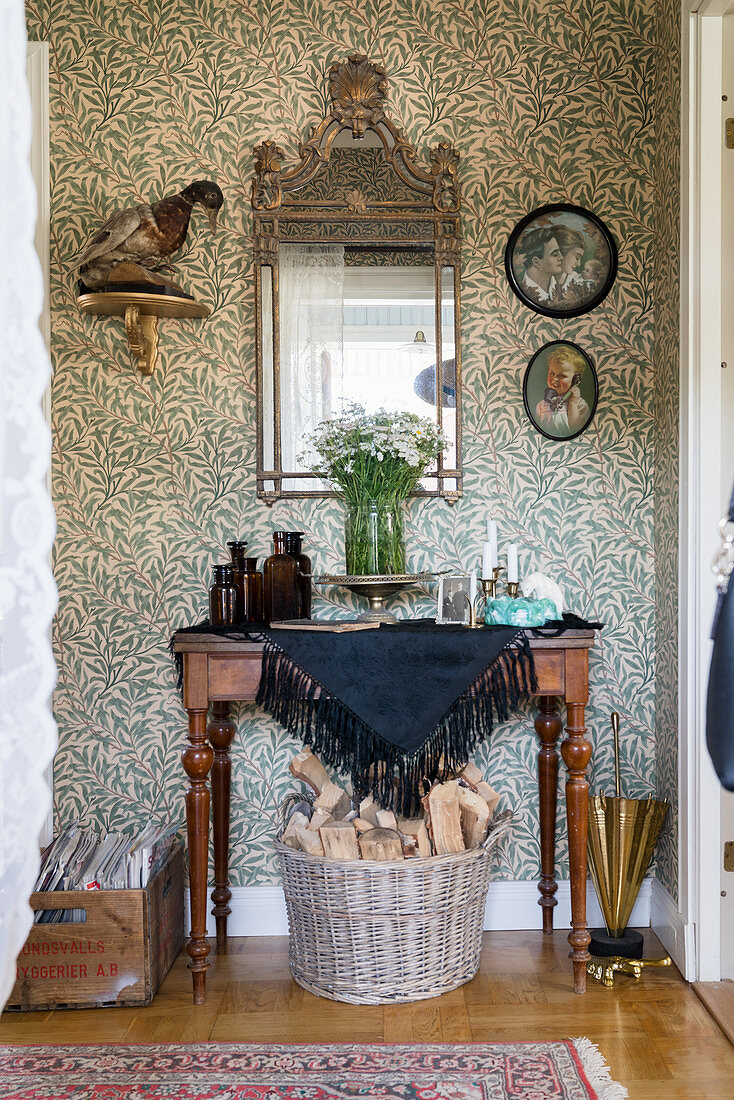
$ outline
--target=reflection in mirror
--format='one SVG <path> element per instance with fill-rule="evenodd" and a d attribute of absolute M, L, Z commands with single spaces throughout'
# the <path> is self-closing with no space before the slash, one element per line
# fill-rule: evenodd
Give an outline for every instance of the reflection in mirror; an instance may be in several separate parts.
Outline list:
<path fill-rule="evenodd" d="M 328 418 L 341 407 L 339 381 L 342 375 L 343 323 L 344 249 L 341 245 L 289 244 L 281 246 L 279 267 L 280 325 L 280 392 L 282 468 L 286 471 L 308 471 L 311 466 L 307 437 L 321 420 Z M 300 489 L 297 479 L 284 479 L 283 489 Z M 326 488 L 319 482 L 314 488 Z"/>
<path fill-rule="evenodd" d="M 274 449 L 275 427 L 274 409 L 275 405 L 274 394 L 273 346 L 272 271 L 271 266 L 264 266 L 260 269 L 261 317 L 262 333 L 261 337 L 262 355 L 262 391 L 263 419 L 266 429 L 263 434 L 263 460 L 266 469 L 272 469 L 274 465 Z"/>
<path fill-rule="evenodd" d="M 341 130 L 335 137 L 332 143 L 332 149 L 343 148 L 347 148 L 361 150 L 365 148 L 374 148 L 383 149 L 383 142 L 377 132 L 371 129 L 366 130 L 361 137 L 355 137 L 349 127 Z"/>
<path fill-rule="evenodd" d="M 372 413 L 381 408 L 435 418 L 436 354 L 434 266 L 430 249 L 383 250 L 349 249 L 339 245 L 281 245 L 280 256 L 280 378 L 282 462 L 284 470 L 308 471 L 311 465 L 307 437 L 320 421 L 340 413 L 345 406 L 356 402 Z M 455 419 L 453 269 L 444 268 L 446 293 L 442 295 L 443 421 L 453 447 L 443 464 L 450 468 L 455 464 Z M 296 479 L 284 479 L 284 489 L 299 488 Z"/>
<path fill-rule="evenodd" d="M 450 442 L 449 446 L 442 456 L 442 465 L 449 470 L 457 467 L 456 400 L 455 318 L 454 285 L 455 272 L 453 267 L 443 266 L 441 270 L 441 314 L 442 336 L 441 346 L 442 356 L 441 384 L 442 426 Z"/>

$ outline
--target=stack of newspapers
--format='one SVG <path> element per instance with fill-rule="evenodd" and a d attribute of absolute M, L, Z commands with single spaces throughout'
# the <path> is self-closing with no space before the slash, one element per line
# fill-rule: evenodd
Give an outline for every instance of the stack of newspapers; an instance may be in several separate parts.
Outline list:
<path fill-rule="evenodd" d="M 102 836 L 84 829 L 75 821 L 64 829 L 44 853 L 35 891 L 95 890 L 135 888 L 143 888 L 165 863 L 176 841 L 177 826 L 148 824 L 136 835 L 109 832 Z M 44 910 L 36 912 L 35 923 L 65 923 L 84 919 L 83 910 Z"/>

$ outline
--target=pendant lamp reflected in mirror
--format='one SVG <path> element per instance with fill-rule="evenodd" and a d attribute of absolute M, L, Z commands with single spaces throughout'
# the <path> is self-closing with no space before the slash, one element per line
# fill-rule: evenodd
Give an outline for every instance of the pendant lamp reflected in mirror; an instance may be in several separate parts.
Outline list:
<path fill-rule="evenodd" d="M 424 362 L 435 355 L 435 346 L 431 343 L 427 341 L 424 331 L 419 329 L 416 332 L 412 341 L 397 346 L 396 351 L 399 355 L 408 357 L 417 363 Z"/>

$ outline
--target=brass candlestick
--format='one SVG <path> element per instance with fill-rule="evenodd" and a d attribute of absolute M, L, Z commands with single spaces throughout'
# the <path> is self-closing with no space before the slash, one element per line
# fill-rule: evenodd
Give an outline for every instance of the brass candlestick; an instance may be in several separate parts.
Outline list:
<path fill-rule="evenodd" d="M 519 592 L 519 582 L 507 582 L 507 594 L 510 598 L 514 599 L 518 598 Z"/>
<path fill-rule="evenodd" d="M 500 576 L 503 571 L 503 567 L 497 566 L 492 569 L 493 576 L 490 578 L 481 578 L 482 592 L 486 600 L 495 599 L 497 595 L 497 586 Z"/>
<path fill-rule="evenodd" d="M 496 598 L 496 589 L 497 581 L 493 578 L 482 578 L 481 581 L 482 592 L 486 600 L 492 599 Z"/>
<path fill-rule="evenodd" d="M 470 597 L 465 595 L 465 599 L 469 606 L 469 614 L 470 616 L 468 624 L 463 624 L 472 629 L 479 629 L 484 625 L 478 621 L 477 615 L 476 602 L 471 600 Z"/>

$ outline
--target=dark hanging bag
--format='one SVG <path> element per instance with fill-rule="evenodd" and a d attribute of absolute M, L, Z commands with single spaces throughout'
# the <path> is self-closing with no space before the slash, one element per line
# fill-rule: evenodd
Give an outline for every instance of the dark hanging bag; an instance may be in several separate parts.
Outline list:
<path fill-rule="evenodd" d="M 734 790 L 734 584 L 731 571 L 734 554 L 734 541 L 725 535 L 726 524 L 734 524 L 734 490 L 733 486 L 728 515 L 722 523 L 722 546 L 716 561 L 715 569 L 718 575 L 719 597 L 712 630 L 713 647 L 708 682 L 706 730 L 708 751 L 718 776 L 724 788 L 730 791 Z"/>

